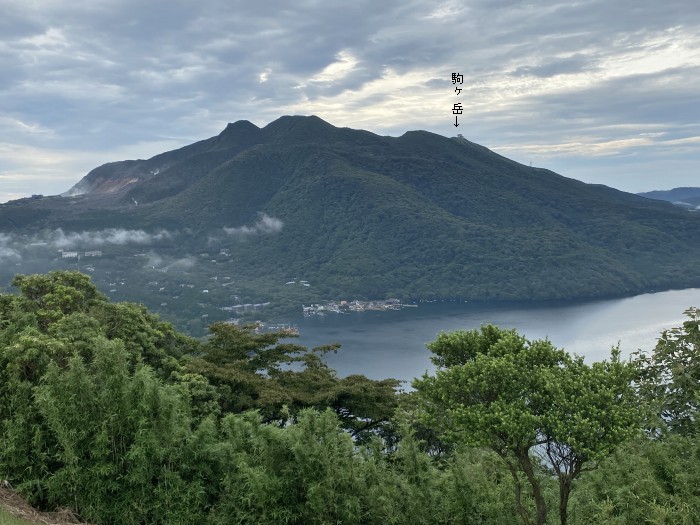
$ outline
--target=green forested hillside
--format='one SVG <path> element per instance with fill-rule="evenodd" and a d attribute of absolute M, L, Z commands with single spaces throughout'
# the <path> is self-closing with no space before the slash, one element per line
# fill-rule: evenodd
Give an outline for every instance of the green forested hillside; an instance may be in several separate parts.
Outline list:
<path fill-rule="evenodd" d="M 698 311 L 692 308 L 684 325 L 663 334 L 656 348 L 624 363 L 613 349 L 609 361 L 589 364 L 544 340 L 528 341 L 513 331 L 490 326 L 440 335 L 429 347 L 438 371 L 413 382 L 414 393 L 399 393 L 396 380 L 372 381 L 358 375 L 340 379 L 322 361 L 323 348 L 309 350 L 280 340 L 283 334 L 258 334 L 252 329 L 214 323 L 209 340 L 201 342 L 179 333 L 137 304 L 109 302 L 85 276 L 72 271 L 14 278 L 20 295 L 0 294 L 0 478 L 44 511 L 64 507 L 93 524 L 419 524 L 700 524 L 698 417 L 700 383 Z"/>
<path fill-rule="evenodd" d="M 105 258 L 90 262 L 95 280 L 105 292 L 117 271 L 128 276 L 118 297 L 142 302 L 145 284 L 162 280 L 146 273 L 158 265 L 143 266 L 128 257 L 151 252 L 171 261 L 205 254 L 181 276 L 170 275 L 175 285 L 192 282 L 211 293 L 204 302 L 214 308 L 241 303 L 270 303 L 273 311 L 299 312 L 301 303 L 326 299 L 381 298 L 503 301 L 570 300 L 634 294 L 647 291 L 700 285 L 700 216 L 664 203 L 562 177 L 548 170 L 524 166 L 461 138 L 450 139 L 422 131 L 409 132 L 400 137 L 382 137 L 363 131 L 335 127 L 315 117 L 282 117 L 261 129 L 246 121 L 230 124 L 221 135 L 145 161 L 116 162 L 96 169 L 75 187 L 85 195 L 68 198 L 25 199 L 0 206 L 0 242 L 11 265 L 2 273 L 8 283 L 13 272 L 84 267 L 62 265 L 65 261 L 39 263 L 39 250 L 26 247 L 46 240 L 49 248 L 91 251 L 100 248 Z M 176 316 L 174 293 L 147 303 L 165 314 Z M 284 284 L 295 278 L 310 282 L 308 289 L 294 291 Z M 101 239 L 115 229 L 125 231 L 120 242 Z M 223 291 L 217 278 L 228 275 L 236 284 Z M 71 241 L 60 246 L 53 237 L 58 228 Z M 210 263 L 219 252 L 229 254 Z M 189 299 L 186 308 L 197 310 Z M 157 235 L 158 241 L 142 240 Z"/>

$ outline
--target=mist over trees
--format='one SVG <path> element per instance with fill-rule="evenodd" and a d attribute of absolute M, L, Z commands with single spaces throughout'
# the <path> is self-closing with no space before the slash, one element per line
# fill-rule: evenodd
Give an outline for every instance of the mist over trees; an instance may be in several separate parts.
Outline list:
<path fill-rule="evenodd" d="M 43 275 L 17 275 L 13 282 L 19 294 L 0 294 L 0 477 L 41 509 L 67 507 L 94 524 L 225 524 L 229 523 L 366 524 L 487 524 L 700 523 L 700 452 L 697 415 L 700 397 L 698 312 L 692 308 L 684 325 L 663 334 L 656 348 L 623 362 L 615 350 L 608 361 L 589 364 L 544 340 L 529 341 L 515 332 L 487 325 L 479 330 L 442 334 L 429 346 L 438 372 L 414 381 L 415 391 L 404 393 L 396 380 L 373 381 L 361 376 L 338 377 L 323 361 L 323 354 L 336 347 L 304 348 L 275 333 L 257 333 L 254 328 L 214 323 L 206 339 L 189 338 L 136 303 L 111 303 L 85 275 L 75 272 L 54 272 Z"/>

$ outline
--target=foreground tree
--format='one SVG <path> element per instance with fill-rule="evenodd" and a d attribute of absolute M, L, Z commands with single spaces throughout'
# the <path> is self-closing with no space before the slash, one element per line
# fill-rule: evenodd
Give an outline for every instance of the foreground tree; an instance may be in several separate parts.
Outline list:
<path fill-rule="evenodd" d="M 321 360 L 323 352 L 336 350 L 339 345 L 331 345 L 310 350 L 302 346 L 280 340 L 291 336 L 282 332 L 257 333 L 255 325 L 240 327 L 224 323 L 215 323 L 210 326 L 211 338 L 201 349 L 197 357 L 185 359 L 185 371 L 204 378 L 217 389 L 217 397 L 222 413 L 240 413 L 250 409 L 257 409 L 265 422 L 285 423 L 296 416 L 303 408 L 332 409 L 339 417 L 344 426 L 354 437 L 365 438 L 389 423 L 398 405 L 397 391 L 400 381 L 392 379 L 378 381 L 357 375 L 341 378 Z"/>
<path fill-rule="evenodd" d="M 652 352 L 640 352 L 639 357 L 642 371 L 639 379 L 640 391 L 656 409 L 658 420 L 649 423 L 651 427 L 660 427 L 664 430 L 673 433 L 692 436 L 698 433 L 698 414 L 700 410 L 700 309 L 690 308 L 684 312 L 688 319 L 681 326 L 664 331 Z"/>
<path fill-rule="evenodd" d="M 490 448 L 502 458 L 511 473 L 514 483 L 516 511 L 524 523 L 542 525 L 546 522 L 548 510 L 538 473 L 540 468 L 555 475 L 559 485 L 559 517 L 562 525 L 568 521 L 568 500 L 575 480 L 583 470 L 594 465 L 635 432 L 639 417 L 635 394 L 630 384 L 636 371 L 632 365 L 620 362 L 618 351 L 614 350 L 610 361 L 587 366 L 581 357 L 572 357 L 546 340 L 528 341 L 513 330 L 503 330 L 488 324 L 479 330 L 444 333 L 428 346 L 435 355 L 432 360 L 438 367 L 435 377 L 426 375 L 413 383 L 422 401 L 425 423 L 444 432 L 446 439 Z M 528 482 L 535 504 L 534 519 L 525 501 L 523 482 Z"/>

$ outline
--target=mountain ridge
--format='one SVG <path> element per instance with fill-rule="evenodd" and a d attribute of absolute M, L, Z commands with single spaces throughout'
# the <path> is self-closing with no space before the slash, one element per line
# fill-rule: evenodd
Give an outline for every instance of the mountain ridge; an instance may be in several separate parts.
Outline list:
<path fill-rule="evenodd" d="M 696 187 L 680 187 L 669 190 L 657 190 L 646 192 L 636 194 L 651 199 L 652 199 L 670 202 L 676 205 L 691 208 L 700 209 L 700 188 Z"/>
<path fill-rule="evenodd" d="M 457 298 L 468 300 L 575 300 L 626 295 L 665 288 L 700 286 L 700 270 L 695 262 L 700 255 L 700 217 L 667 203 L 570 179 L 543 168 L 525 166 L 461 137 L 448 138 L 424 131 L 412 131 L 394 138 L 332 125 L 317 117 L 281 117 L 261 128 L 245 120 L 231 123 L 218 135 L 146 160 L 107 164 L 93 170 L 80 182 L 86 194 L 65 198 L 27 199 L 0 206 L 0 232 L 42 239 L 60 228 L 68 237 L 93 239 L 74 246 L 94 251 L 96 235 L 79 236 L 79 232 L 102 232 L 117 229 L 149 235 L 167 231 L 155 244 L 137 248 L 171 261 L 215 251 L 230 254 L 190 268 L 178 278 L 196 277 L 199 288 L 208 290 L 207 300 L 224 306 L 234 300 L 291 304 L 348 297 Z M 105 244 L 104 255 L 123 259 L 132 243 L 119 248 Z M 204 285 L 225 273 L 238 283 L 225 288 Z M 284 286 L 294 278 L 312 283 L 309 287 Z M 128 297 L 136 298 L 145 284 L 140 278 Z"/>

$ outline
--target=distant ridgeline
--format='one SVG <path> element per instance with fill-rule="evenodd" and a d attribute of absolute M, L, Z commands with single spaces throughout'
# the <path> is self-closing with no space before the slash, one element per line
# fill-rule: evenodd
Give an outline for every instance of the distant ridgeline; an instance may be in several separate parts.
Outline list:
<path fill-rule="evenodd" d="M 694 187 L 680 187 L 669 190 L 661 190 L 639 193 L 638 195 L 652 199 L 667 201 L 679 206 L 694 210 L 700 210 L 700 188 Z"/>
<path fill-rule="evenodd" d="M 0 254 L 3 284 L 14 274 L 76 268 L 91 275 L 100 288 L 114 299 L 140 301 L 165 315 L 184 320 L 181 327 L 196 332 L 211 321 L 240 315 L 265 318 L 301 313 L 301 305 L 336 299 L 456 299 L 490 301 L 572 300 L 637 294 L 645 291 L 700 285 L 700 216 L 670 204 L 570 179 L 547 170 L 524 166 L 463 138 L 447 138 L 423 131 L 411 131 L 398 138 L 333 126 L 316 117 L 284 116 L 261 129 L 246 120 L 230 124 L 220 135 L 149 159 L 114 162 L 96 168 L 62 196 L 17 200 L 0 206 Z"/>

